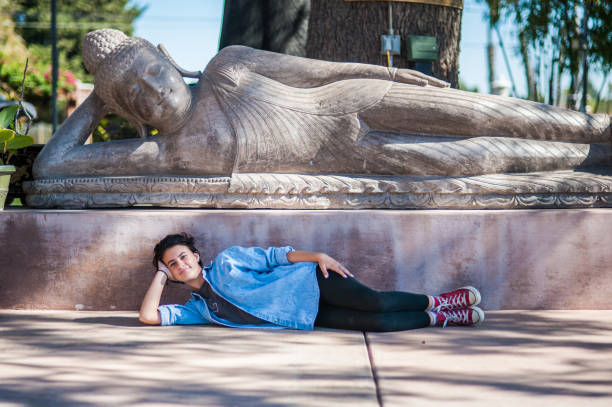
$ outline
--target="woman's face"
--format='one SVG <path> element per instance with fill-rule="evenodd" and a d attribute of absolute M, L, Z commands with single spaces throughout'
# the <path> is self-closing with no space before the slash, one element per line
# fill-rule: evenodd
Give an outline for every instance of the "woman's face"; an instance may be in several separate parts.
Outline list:
<path fill-rule="evenodd" d="M 186 283 L 198 278 L 202 271 L 202 267 L 198 263 L 200 257 L 198 253 L 194 253 L 186 245 L 176 245 L 166 249 L 162 257 L 162 260 L 167 266 L 175 280 Z"/>
<path fill-rule="evenodd" d="M 154 49 L 144 48 L 138 52 L 130 67 L 125 73 L 117 90 L 119 98 L 127 106 L 127 110 L 144 123 L 149 124 L 159 129 L 171 129 L 180 123 L 185 116 L 191 104 L 191 92 L 178 71 Z"/>

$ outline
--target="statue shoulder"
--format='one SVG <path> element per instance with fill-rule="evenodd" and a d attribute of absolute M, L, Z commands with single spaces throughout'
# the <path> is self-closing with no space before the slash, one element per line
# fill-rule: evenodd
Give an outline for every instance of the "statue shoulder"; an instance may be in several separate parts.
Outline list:
<path fill-rule="evenodd" d="M 256 50 L 247 46 L 237 45 L 232 45 L 222 49 L 210 60 L 205 69 L 208 71 L 212 69 L 219 69 L 217 68 L 237 65 L 243 65 L 249 61 L 250 57 Z"/>
<path fill-rule="evenodd" d="M 233 87 L 237 86 L 243 73 L 248 70 L 247 63 L 250 54 L 255 50 L 249 47 L 238 45 L 232 45 L 222 49 L 210 60 L 205 69 L 205 72 L 210 78 L 215 85 L 221 85 L 225 84 Z"/>
<path fill-rule="evenodd" d="M 218 52 L 217 56 L 233 57 L 238 58 L 246 56 L 256 51 L 255 49 L 247 46 L 241 45 L 231 45 L 226 47 L 225 47 Z"/>

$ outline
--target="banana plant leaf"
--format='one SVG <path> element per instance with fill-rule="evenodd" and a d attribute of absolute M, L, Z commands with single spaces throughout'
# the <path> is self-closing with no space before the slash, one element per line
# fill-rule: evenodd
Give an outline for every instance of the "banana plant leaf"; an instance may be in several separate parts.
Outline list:
<path fill-rule="evenodd" d="M 17 112 L 18 107 L 17 105 L 13 105 L 5 108 L 0 111 L 0 128 L 6 128 L 13 127 L 16 112 Z"/>
<path fill-rule="evenodd" d="M 3 144 L 8 142 L 15 137 L 15 133 L 13 130 L 7 129 L 0 129 L 0 143 Z"/>
<path fill-rule="evenodd" d="M 18 134 L 15 134 L 14 138 L 11 139 L 7 144 L 7 149 L 10 150 L 15 150 L 27 147 L 33 144 L 35 142 L 34 141 L 32 137 Z"/>

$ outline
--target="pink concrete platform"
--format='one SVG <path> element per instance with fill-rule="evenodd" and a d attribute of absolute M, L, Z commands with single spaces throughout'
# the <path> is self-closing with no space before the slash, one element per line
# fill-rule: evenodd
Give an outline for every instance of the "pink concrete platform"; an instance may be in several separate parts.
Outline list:
<path fill-rule="evenodd" d="M 126 210 L 4 210 L 0 217 L 0 308 L 33 309 L 134 310 L 138 307 L 154 271 L 151 261 L 153 245 L 167 234 L 185 231 L 195 236 L 204 260 L 209 261 L 220 251 L 233 245 L 251 246 L 290 245 L 298 249 L 326 252 L 344 263 L 358 279 L 378 289 L 398 289 L 416 292 L 434 293 L 466 284 L 474 285 L 482 291 L 484 309 L 612 309 L 612 253 L 610 239 L 612 228 L 612 209 L 453 211 L 361 210 L 357 211 L 257 210 L 185 210 L 133 209 Z M 171 285 L 162 302 L 182 302 L 188 295 L 188 289 Z"/>

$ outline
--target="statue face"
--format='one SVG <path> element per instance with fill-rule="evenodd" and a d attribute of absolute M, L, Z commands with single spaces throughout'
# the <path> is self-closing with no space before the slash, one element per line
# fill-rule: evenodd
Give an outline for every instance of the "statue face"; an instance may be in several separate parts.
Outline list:
<path fill-rule="evenodd" d="M 187 112 L 191 103 L 191 92 L 178 71 L 164 58 L 155 50 L 143 48 L 138 53 L 130 67 L 123 76 L 118 86 L 115 87 L 118 98 L 131 114 L 144 123 L 149 124 L 161 130 L 173 128 L 180 124 Z"/>

